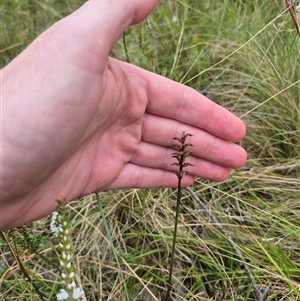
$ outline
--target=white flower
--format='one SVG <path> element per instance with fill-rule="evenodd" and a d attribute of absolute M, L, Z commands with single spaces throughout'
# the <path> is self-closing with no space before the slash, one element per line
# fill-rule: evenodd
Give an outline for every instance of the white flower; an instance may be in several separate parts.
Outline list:
<path fill-rule="evenodd" d="M 56 295 L 58 301 L 59 300 L 66 300 L 69 296 L 67 292 L 63 289 L 60 289 L 60 293 Z"/>
<path fill-rule="evenodd" d="M 173 15 L 172 19 L 172 23 L 173 21 L 174 23 L 178 21 L 178 17 L 175 15 Z"/>
<path fill-rule="evenodd" d="M 71 287 L 75 289 L 76 287 L 75 281 L 73 280 L 70 284 Z"/>
<path fill-rule="evenodd" d="M 83 292 L 81 291 L 79 287 L 78 287 L 73 290 L 73 294 L 72 295 L 75 300 L 79 299 L 81 296 Z"/>
<path fill-rule="evenodd" d="M 70 297 L 69 296 L 65 289 L 60 289 L 60 293 L 56 295 L 58 301 L 62 300 L 66 300 Z M 74 287 L 72 294 L 72 296 L 74 300 L 78 300 L 82 295 L 83 293 L 79 287 Z M 76 286 L 75 284 L 74 282 L 74 286 Z"/>

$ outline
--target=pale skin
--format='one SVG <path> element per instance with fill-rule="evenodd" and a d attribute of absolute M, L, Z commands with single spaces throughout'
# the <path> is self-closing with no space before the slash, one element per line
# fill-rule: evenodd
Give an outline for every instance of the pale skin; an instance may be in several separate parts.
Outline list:
<path fill-rule="evenodd" d="M 246 152 L 236 144 L 245 134 L 245 125 L 240 119 L 194 90 L 175 82 L 132 65 L 110 58 L 109 54 L 123 31 L 129 26 L 142 21 L 156 5 L 157 0 L 90 0 L 77 11 L 48 29 L 17 57 L 1 71 L 2 123 L 2 139 L 0 229 L 15 227 L 45 216 L 55 210 L 56 204 L 55 199 L 62 196 L 68 201 L 98 191 L 125 188 L 177 187 L 177 179 L 174 171 L 172 152 L 173 137 L 180 137 L 183 131 L 193 134 L 188 141 L 194 145 L 189 161 L 193 166 L 188 167 L 189 175 L 185 176 L 182 182 L 184 186 L 191 185 L 196 176 L 218 182 L 228 178 L 231 169 L 241 167 L 246 162 Z"/>

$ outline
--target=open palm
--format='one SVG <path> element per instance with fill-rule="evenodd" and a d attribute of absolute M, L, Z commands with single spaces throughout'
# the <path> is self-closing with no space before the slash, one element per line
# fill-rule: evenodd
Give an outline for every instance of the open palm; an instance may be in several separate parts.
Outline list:
<path fill-rule="evenodd" d="M 142 21 L 155 5 L 155 0 L 142 1 L 130 0 L 123 4 L 118 1 L 90 0 L 78 11 L 57 23 L 41 35 L 20 55 L 2 70 L 3 83 L 2 87 L 3 103 L 2 157 L 1 210 L 0 228 L 16 226 L 46 215 L 55 209 L 55 198 L 62 196 L 69 200 L 100 190 L 130 187 L 176 187 L 177 178 L 172 172 L 173 137 L 180 136 L 184 130 L 194 135 L 189 141 L 194 145 L 189 162 L 193 164 L 183 182 L 184 186 L 191 184 L 196 176 L 217 181 L 224 180 L 229 174 L 229 169 L 242 166 L 246 159 L 245 151 L 233 143 L 242 138 L 245 132 L 245 126 L 238 118 L 195 91 L 172 81 L 129 64 L 110 58 L 109 53 L 126 26 Z"/>

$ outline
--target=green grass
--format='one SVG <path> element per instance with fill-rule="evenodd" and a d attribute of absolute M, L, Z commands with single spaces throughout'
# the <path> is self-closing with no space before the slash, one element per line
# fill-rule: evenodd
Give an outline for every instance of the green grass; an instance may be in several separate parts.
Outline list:
<path fill-rule="evenodd" d="M 125 38 L 130 62 L 183 83 L 194 88 L 241 117 L 247 123 L 247 135 L 240 144 L 247 150 L 249 158 L 246 166 L 236 171 L 223 183 L 213 183 L 199 179 L 192 188 L 232 237 L 259 286 L 270 285 L 268 300 L 300 300 L 300 102 L 300 40 L 288 15 L 284 13 L 281 1 L 234 1 L 230 0 L 208 1 L 193 0 L 171 1 L 161 1 L 149 18 L 152 31 L 146 22 L 127 30 Z M 175 212 L 176 192 L 168 189 L 144 190 L 132 189 L 106 192 L 100 194 L 105 221 L 101 217 L 95 196 L 90 196 L 71 203 L 69 212 L 75 251 L 74 265 L 78 275 L 78 284 L 85 290 L 86 300 L 129 300 L 150 300 L 160 300 L 166 291 Z M 243 262 L 234 251 L 228 239 L 187 191 L 183 191 L 182 209 L 178 226 L 173 283 L 173 300 L 255 300 L 252 283 L 245 272 Z M 6 64 L 30 43 L 32 39 L 56 21 L 78 7 L 83 1 L 42 0 L 20 1 L 4 0 L 1 5 L 2 35 L 0 42 L 1 66 Z M 0 242 L 0 289 L 3 300 L 40 300 L 31 286 L 23 278 L 16 265 L 15 261 L 4 242 Z M 23 257 L 32 253 L 18 239 L 19 235 L 16 231 L 14 240 L 18 246 L 18 253 L 27 267 L 37 277 L 36 281 L 48 297 L 52 301 L 59 288 L 57 269 L 37 255 L 27 258 Z M 48 260 L 57 263 L 56 242 L 50 235 L 43 220 L 30 225 L 31 236 L 39 243 L 38 249 Z M 111 55 L 122 60 L 127 60 L 123 42 L 121 38 Z M 105 223 L 109 229 L 112 242 L 108 240 Z M 173 22 L 174 15 L 178 21 Z M 117 261 L 114 254 L 119 256 Z"/>

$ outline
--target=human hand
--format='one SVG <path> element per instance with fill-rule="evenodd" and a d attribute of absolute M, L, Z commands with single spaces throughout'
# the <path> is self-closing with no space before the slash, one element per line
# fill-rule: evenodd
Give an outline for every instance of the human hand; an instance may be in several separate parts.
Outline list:
<path fill-rule="evenodd" d="M 96 191 L 130 187 L 144 188 L 149 187 L 176 187 L 177 179 L 172 170 L 173 137 L 180 137 L 183 131 L 193 134 L 189 141 L 194 146 L 188 161 L 194 165 L 186 169 L 190 172 L 182 180 L 183 187 L 192 184 L 195 176 L 221 182 L 229 175 L 230 169 L 242 166 L 246 159 L 246 152 L 234 143 L 245 135 L 245 127 L 242 121 L 194 90 L 160 76 L 123 62 L 110 58 L 109 54 L 125 28 L 143 20 L 156 4 L 157 0 L 147 0 L 110 1 L 90 0 L 77 11 L 54 25 L 35 40 L 29 47 L 2 70 L 2 168 L 0 229 L 14 227 L 42 217 L 56 209 L 55 199 L 63 195 L 68 201 Z"/>

